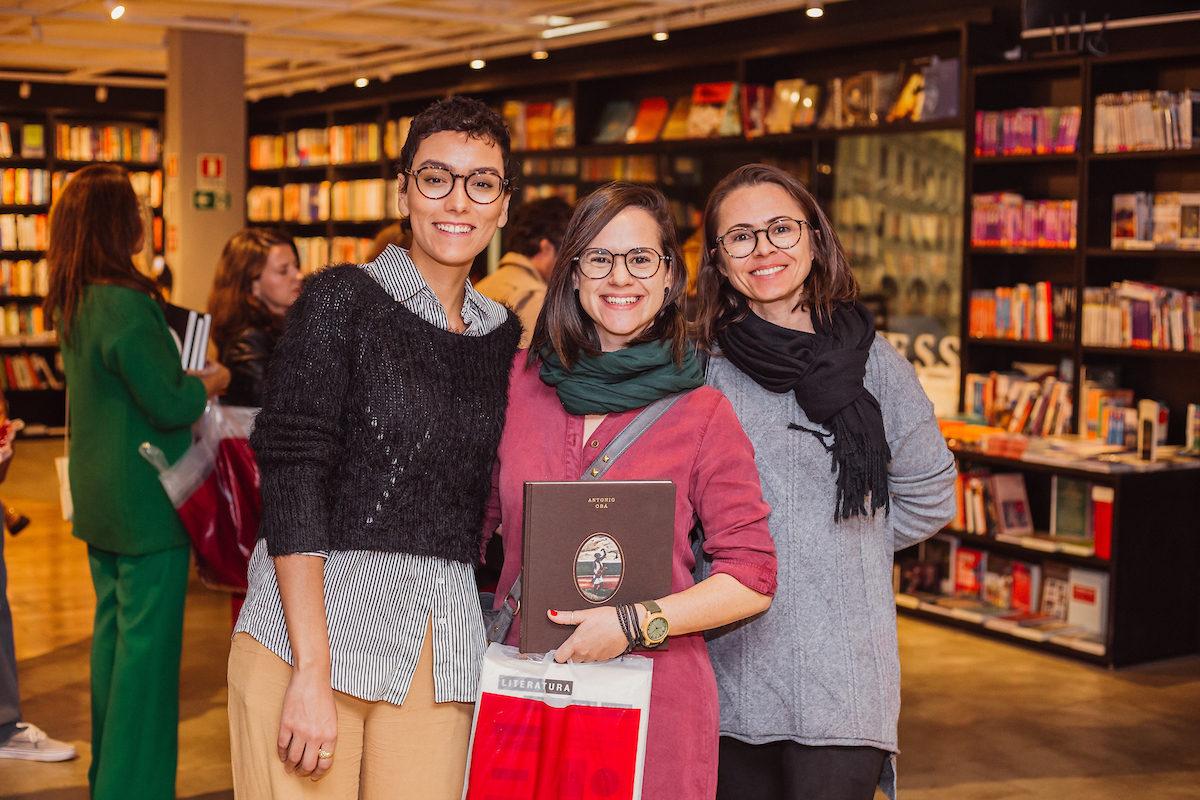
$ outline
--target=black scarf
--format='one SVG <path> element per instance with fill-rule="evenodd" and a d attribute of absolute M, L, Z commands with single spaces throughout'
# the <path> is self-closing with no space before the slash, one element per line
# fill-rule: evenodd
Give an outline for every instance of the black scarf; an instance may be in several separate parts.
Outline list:
<path fill-rule="evenodd" d="M 832 471 L 838 472 L 835 520 L 866 514 L 865 499 L 869 493 L 872 514 L 881 507 L 890 511 L 887 470 L 891 455 L 886 438 L 879 401 L 866 390 L 863 382 L 868 354 L 875 337 L 873 316 L 865 306 L 858 303 L 837 303 L 828 322 L 815 319 L 816 335 L 779 327 L 746 310 L 743 320 L 727 322 L 716 336 L 724 356 L 763 388 L 781 394 L 791 391 L 809 420 L 829 429 L 829 433 L 790 423 L 789 428 L 812 433 L 832 455 Z"/>

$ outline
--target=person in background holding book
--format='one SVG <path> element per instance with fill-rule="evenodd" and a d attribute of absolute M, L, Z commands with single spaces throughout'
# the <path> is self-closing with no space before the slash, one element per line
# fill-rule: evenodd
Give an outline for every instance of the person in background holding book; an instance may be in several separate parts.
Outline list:
<path fill-rule="evenodd" d="M 474 287 L 482 294 L 513 310 L 521 320 L 524 331 L 521 343 L 522 348 L 528 347 L 545 298 L 546 282 L 554 267 L 559 246 L 572 213 L 572 206 L 560 197 L 548 197 L 525 203 L 515 209 L 505 230 L 506 251 L 496 271 L 480 280 Z"/>
<path fill-rule="evenodd" d="M 268 365 L 283 327 L 284 315 L 301 293 L 302 280 L 297 249 L 291 236 L 282 231 L 265 228 L 248 228 L 232 236 L 223 249 L 208 302 L 208 311 L 212 316 L 211 337 L 219 354 L 217 359 L 231 371 L 230 384 L 223 398 L 225 405 L 261 407 Z"/>
<path fill-rule="evenodd" d="M 717 692 L 701 631 L 759 614 L 769 606 L 775 590 L 776 560 L 751 447 L 725 397 L 703 385 L 703 371 L 688 337 L 679 301 L 687 283 L 669 207 L 661 192 L 649 186 L 615 182 L 583 199 L 568 226 L 529 351 L 518 354 L 513 367 L 508 416 L 483 533 L 487 539 L 501 522 L 506 559 L 496 594 L 498 609 L 522 569 L 524 481 L 578 479 L 584 469 L 645 406 L 669 394 L 687 392 L 611 466 L 604 479 L 672 480 L 676 486 L 670 595 L 634 605 L 643 634 L 654 602 L 668 623 L 670 649 L 644 653 L 655 660 L 643 792 L 644 800 L 709 800 L 716 790 Z M 597 661 L 618 657 L 632 645 L 613 606 L 549 610 L 552 621 L 577 627 L 556 653 L 556 661 Z M 697 516 L 705 528 L 704 550 L 712 557 L 711 576 L 695 585 L 689 533 Z M 510 629 L 507 644 L 518 644 L 519 617 Z"/>
<path fill-rule="evenodd" d="M 858 288 L 830 222 L 801 183 L 777 168 L 751 163 L 723 178 L 710 196 L 705 213 L 705 258 L 700 275 L 698 334 L 711 353 L 706 382 L 727 395 L 753 444 L 780 562 L 778 595 L 767 614 L 711 637 L 709 646 L 721 696 L 721 744 L 718 798 L 870 800 L 877 784 L 893 798 L 900 687 L 892 572 L 893 552 L 931 536 L 955 516 L 955 466 L 913 368 L 874 328 L 872 314 L 857 300 Z"/>
<path fill-rule="evenodd" d="M 414 117 L 400 160 L 399 208 L 413 231 L 410 251 L 389 245 L 373 263 L 326 268 L 312 278 L 292 310 L 272 361 L 266 395 L 250 441 L 260 463 L 263 504 L 258 543 L 251 557 L 247 598 L 235 629 L 229 661 L 229 708 L 234 789 L 238 798 L 461 797 L 472 714 L 486 642 L 472 567 L 479 560 L 480 529 L 505 413 L 510 367 L 521 334 L 518 318 L 472 289 L 468 277 L 472 264 L 506 220 L 514 168 L 504 121 L 480 101 L 451 96 Z"/>
<path fill-rule="evenodd" d="M 131 255 L 140 250 L 145 233 L 136 195 L 123 167 L 98 163 L 77 171 L 51 207 L 50 284 L 44 306 L 56 321 L 67 382 L 71 389 L 70 484 L 74 507 L 73 535 L 85 541 L 97 598 L 91 656 L 92 760 L 88 774 L 91 798 L 171 798 L 175 796 L 179 677 L 190 540 L 152 465 L 138 454 L 138 445 L 149 441 L 174 463 L 191 444 L 191 425 L 202 415 L 208 398 L 222 391 L 229 382 L 229 371 L 219 364 L 185 374 L 153 281 L 135 269 Z"/>

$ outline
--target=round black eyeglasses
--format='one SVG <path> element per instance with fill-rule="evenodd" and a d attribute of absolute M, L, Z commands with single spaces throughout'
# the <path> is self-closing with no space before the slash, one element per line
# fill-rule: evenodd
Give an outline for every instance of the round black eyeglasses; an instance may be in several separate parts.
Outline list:
<path fill-rule="evenodd" d="M 752 254 L 758 246 L 758 233 L 764 233 L 769 243 L 780 249 L 789 249 L 798 243 L 805 224 L 814 229 L 808 221 L 788 218 L 780 218 L 772 222 L 766 229 L 753 229 L 746 227 L 735 227 L 716 239 L 729 256 L 735 258 L 745 258 Z"/>
<path fill-rule="evenodd" d="M 465 175 L 456 174 L 442 167 L 427 166 L 414 171 L 405 169 L 405 173 L 413 177 L 419 192 L 428 199 L 435 200 L 444 198 L 452 192 L 456 181 L 462 179 L 466 193 L 469 199 L 476 203 L 485 205 L 495 202 L 501 195 L 510 182 L 492 171 L 481 170 Z"/>
<path fill-rule="evenodd" d="M 573 260 L 578 266 L 581 273 L 586 277 L 592 279 L 604 279 L 611 273 L 618 257 L 623 258 L 628 272 L 633 277 L 639 279 L 648 279 L 655 275 L 664 261 L 670 263 L 670 256 L 661 254 L 651 248 L 636 248 L 624 253 L 613 253 L 603 248 L 591 248 L 584 251 Z"/>

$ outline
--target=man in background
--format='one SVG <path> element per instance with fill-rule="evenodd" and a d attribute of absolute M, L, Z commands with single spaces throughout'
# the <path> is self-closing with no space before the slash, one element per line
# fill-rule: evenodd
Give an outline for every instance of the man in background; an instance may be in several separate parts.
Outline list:
<path fill-rule="evenodd" d="M 527 202 L 511 212 L 509 222 L 505 229 L 505 252 L 496 271 L 479 281 L 475 287 L 480 293 L 512 309 L 520 318 L 524 330 L 520 347 L 527 347 L 544 300 L 547 286 L 546 282 L 554 266 L 558 249 L 573 210 L 570 204 L 557 196 Z"/>

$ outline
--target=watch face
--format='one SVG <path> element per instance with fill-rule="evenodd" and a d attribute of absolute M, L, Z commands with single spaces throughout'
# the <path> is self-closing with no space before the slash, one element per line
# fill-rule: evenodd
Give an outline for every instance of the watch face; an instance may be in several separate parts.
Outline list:
<path fill-rule="evenodd" d="M 662 617 L 655 617 L 648 622 L 646 629 L 646 638 L 650 641 L 658 642 L 667 637 L 668 630 L 668 621 Z"/>

